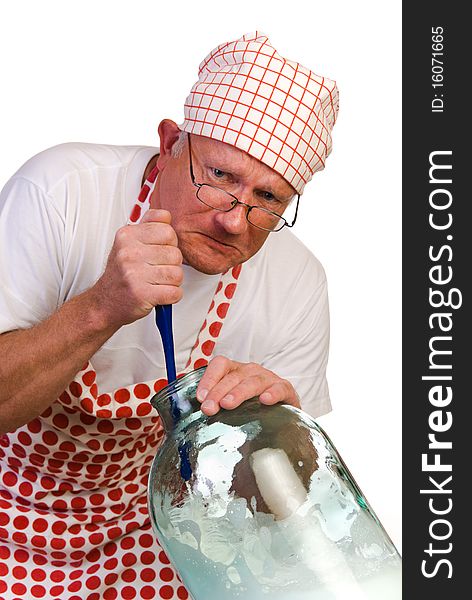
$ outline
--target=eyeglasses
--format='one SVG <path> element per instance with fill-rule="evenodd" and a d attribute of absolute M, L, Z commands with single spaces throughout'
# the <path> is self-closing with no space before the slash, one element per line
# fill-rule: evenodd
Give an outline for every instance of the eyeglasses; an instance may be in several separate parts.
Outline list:
<path fill-rule="evenodd" d="M 190 134 L 188 134 L 189 162 L 191 179 L 193 184 L 197 189 L 196 196 L 202 203 L 211 208 L 223 212 L 229 212 L 238 205 L 246 206 L 246 218 L 249 223 L 259 229 L 271 232 L 275 232 L 280 231 L 284 226 L 293 227 L 296 221 L 300 197 L 298 193 L 295 214 L 292 223 L 287 222 L 285 218 L 275 212 L 260 206 L 254 205 L 249 205 L 241 201 L 234 195 L 222 189 L 212 185 L 203 183 L 196 183 L 193 168 Z"/>

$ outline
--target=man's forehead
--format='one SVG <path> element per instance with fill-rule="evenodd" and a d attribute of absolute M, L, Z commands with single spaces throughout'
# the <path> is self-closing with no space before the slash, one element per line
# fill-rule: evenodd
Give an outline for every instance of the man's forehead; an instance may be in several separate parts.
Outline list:
<path fill-rule="evenodd" d="M 300 194 L 315 172 L 323 169 L 332 146 L 331 132 L 337 117 L 339 101 L 337 87 L 334 81 L 319 75 L 300 64 L 282 57 L 272 45 L 267 36 L 259 32 L 251 32 L 238 39 L 221 44 L 212 50 L 199 66 L 198 79 L 192 87 L 184 105 L 184 121 L 180 129 L 191 134 L 197 134 L 231 144 L 278 172 Z"/>
<path fill-rule="evenodd" d="M 234 174 L 242 175 L 245 173 L 257 173 L 258 176 L 267 180 L 267 184 L 277 189 L 279 192 L 291 197 L 297 193 L 295 189 L 276 171 L 244 151 L 230 144 L 218 140 L 203 136 L 192 134 L 192 145 L 207 158 L 218 162 L 212 165 Z"/>

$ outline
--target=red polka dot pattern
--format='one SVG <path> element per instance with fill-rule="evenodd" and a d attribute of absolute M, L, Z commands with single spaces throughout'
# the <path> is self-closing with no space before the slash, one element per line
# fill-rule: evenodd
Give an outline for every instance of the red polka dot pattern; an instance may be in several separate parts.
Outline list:
<path fill-rule="evenodd" d="M 203 344 L 202 343 L 201 350 L 204 355 L 208 357 L 212 354 L 215 344 L 216 343 L 210 340 L 206 340 Z"/>
<path fill-rule="evenodd" d="M 144 203 L 147 198 L 150 191 L 150 187 L 149 185 L 145 183 L 142 188 L 138 197 L 138 202 Z"/>
<path fill-rule="evenodd" d="M 141 216 L 141 210 L 142 212 L 141 206 L 137 205 L 136 204 L 132 211 L 130 218 L 131 222 L 136 223 L 139 219 Z"/>
<path fill-rule="evenodd" d="M 135 384 L 112 392 L 99 393 L 96 372 L 88 362 L 57 400 L 38 417 L 14 432 L 0 436 L 0 598 L 58 598 L 62 600 L 99 600 L 103 598 L 147 598 L 188 600 L 189 596 L 151 530 L 147 508 L 147 483 L 150 467 L 163 436 L 162 426 L 150 403 L 152 396 L 168 384 L 165 379 Z M 222 275 L 184 372 L 207 364 L 211 358 L 232 298 L 241 269 L 240 264 Z M 129 224 L 136 223 L 148 208 L 157 175 L 156 167 L 149 176 L 129 219 Z"/>
<path fill-rule="evenodd" d="M 232 283 L 234 284 L 228 284 L 225 289 L 225 294 L 226 298 L 231 299 L 233 296 L 235 292 L 236 288 L 236 284 Z"/>
<path fill-rule="evenodd" d="M 216 342 L 223 326 L 223 322 L 227 315 L 229 310 L 230 304 L 235 294 L 237 286 L 237 282 L 241 272 L 242 265 L 237 265 L 223 274 L 221 279 L 218 284 L 209 308 L 207 316 L 198 334 L 196 343 L 193 347 L 185 368 L 185 372 L 207 365 L 209 361 L 212 357 L 216 346 Z"/>
<path fill-rule="evenodd" d="M 229 304 L 228 302 L 224 302 L 220 304 L 219 304 L 217 308 L 217 315 L 222 319 L 224 319 L 226 316 L 229 308 Z"/>

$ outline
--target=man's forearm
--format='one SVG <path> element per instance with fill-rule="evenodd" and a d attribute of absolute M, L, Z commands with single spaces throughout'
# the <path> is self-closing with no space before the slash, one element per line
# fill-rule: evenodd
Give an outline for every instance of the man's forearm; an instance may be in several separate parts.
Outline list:
<path fill-rule="evenodd" d="M 87 361 L 119 328 L 116 324 L 110 325 L 100 309 L 99 294 L 92 288 L 67 302 L 46 320 L 29 329 L 13 331 L 0 335 L 0 434 L 14 429 L 28 422 L 46 409 L 66 388 Z"/>
<path fill-rule="evenodd" d="M 13 331 L 0 335 L 0 433 L 13 430 L 26 423 L 45 410 L 66 388 L 90 357 L 122 326 L 144 317 L 158 305 L 172 304 L 180 300 L 183 293 L 180 287 L 183 279 L 182 254 L 178 247 L 177 235 L 171 224 L 171 215 L 167 210 L 149 209 L 137 225 L 121 227 L 116 233 L 104 273 L 91 289 L 67 302 L 45 321 L 29 329 Z"/>

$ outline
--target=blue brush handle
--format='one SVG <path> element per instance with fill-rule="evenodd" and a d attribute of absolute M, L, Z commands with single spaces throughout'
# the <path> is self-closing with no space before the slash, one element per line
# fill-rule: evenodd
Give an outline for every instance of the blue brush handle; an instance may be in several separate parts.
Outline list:
<path fill-rule="evenodd" d="M 176 372 L 174 348 L 172 324 L 172 305 L 163 305 L 161 306 L 156 306 L 156 323 L 161 336 L 164 350 L 167 374 L 167 378 L 169 383 L 177 379 Z"/>
<path fill-rule="evenodd" d="M 172 305 L 163 305 L 161 306 L 156 306 L 156 323 L 161 336 L 164 350 L 168 383 L 176 380 L 176 372 L 173 337 L 172 322 Z M 187 481 L 192 477 L 192 470 L 189 455 L 190 450 L 192 446 L 190 442 L 179 442 L 179 453 L 181 461 L 180 472 L 183 479 Z M 176 424 L 180 418 L 181 412 L 179 406 L 179 397 L 177 393 L 170 397 L 171 411 Z"/>

